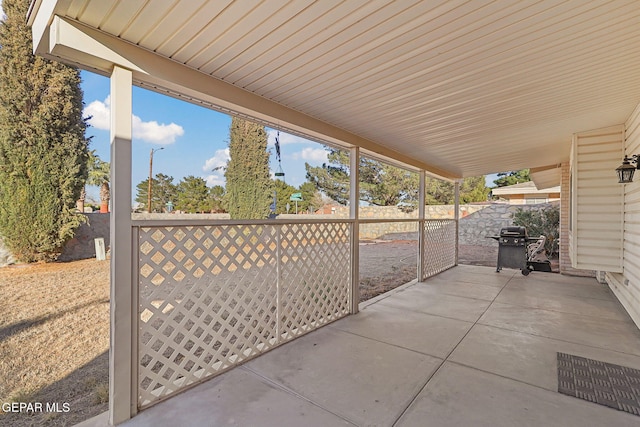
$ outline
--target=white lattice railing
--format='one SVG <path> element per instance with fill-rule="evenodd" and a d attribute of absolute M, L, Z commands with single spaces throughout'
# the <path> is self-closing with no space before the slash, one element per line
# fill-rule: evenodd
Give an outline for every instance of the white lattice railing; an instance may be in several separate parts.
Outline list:
<path fill-rule="evenodd" d="M 422 281 L 443 271 L 456 265 L 457 251 L 457 221 L 454 219 L 432 219 L 424 221 L 424 238 L 423 245 L 424 249 L 422 253 L 423 273 Z"/>
<path fill-rule="evenodd" d="M 273 222 L 215 223 L 199 225 L 134 221 L 134 233 L 138 242 L 138 300 L 139 304 L 138 333 L 138 407 L 143 408 L 186 387 L 225 370 L 291 339 L 347 315 L 350 307 L 352 221 L 296 222 Z"/>
<path fill-rule="evenodd" d="M 422 220 L 406 219 L 365 219 L 358 222 L 361 224 L 365 224 L 369 226 L 374 225 L 394 223 L 402 223 L 405 229 L 409 227 L 403 224 L 408 224 L 415 223 L 418 229 L 423 223 L 423 250 L 421 256 L 422 268 L 423 272 L 420 280 L 424 280 L 456 265 L 457 261 L 457 219 L 426 219 Z"/>

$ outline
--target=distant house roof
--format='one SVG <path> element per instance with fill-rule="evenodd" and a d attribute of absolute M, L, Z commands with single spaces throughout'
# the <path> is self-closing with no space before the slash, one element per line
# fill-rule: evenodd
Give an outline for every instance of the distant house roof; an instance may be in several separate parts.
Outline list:
<path fill-rule="evenodd" d="M 492 194 L 495 196 L 503 196 L 517 194 L 528 194 L 535 195 L 539 194 L 560 193 L 560 186 L 556 186 L 543 189 L 537 189 L 533 181 L 521 183 L 502 187 L 498 187 L 491 190 Z"/>

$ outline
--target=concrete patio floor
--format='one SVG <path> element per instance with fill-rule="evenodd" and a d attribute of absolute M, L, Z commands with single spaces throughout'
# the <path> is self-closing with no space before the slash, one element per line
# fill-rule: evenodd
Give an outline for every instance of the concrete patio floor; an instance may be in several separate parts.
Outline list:
<path fill-rule="evenodd" d="M 640 417 L 557 393 L 556 351 L 640 369 L 640 332 L 607 287 L 591 279 L 535 272 L 524 278 L 517 270 L 503 270 L 500 274 L 490 267 L 458 266 L 421 283 L 411 283 L 363 304 L 360 313 L 341 320 L 276 349 L 237 368 L 144 411 L 123 426 L 475 426 L 639 426 Z M 81 425 L 98 425 L 106 420 L 104 414 Z"/>

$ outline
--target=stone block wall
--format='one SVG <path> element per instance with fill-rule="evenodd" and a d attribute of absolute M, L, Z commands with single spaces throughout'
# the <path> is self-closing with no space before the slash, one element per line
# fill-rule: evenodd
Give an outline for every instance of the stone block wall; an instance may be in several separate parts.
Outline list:
<path fill-rule="evenodd" d="M 497 242 L 489 237 L 498 234 L 501 228 L 513 225 L 513 214 L 519 209 L 538 209 L 550 206 L 553 204 L 529 205 L 512 205 L 497 203 L 460 205 L 459 244 L 466 245 L 497 247 Z M 96 257 L 94 239 L 102 236 L 105 240 L 105 247 L 109 249 L 109 214 L 89 213 L 87 215 L 88 222 L 79 228 L 75 237 L 69 241 L 60 258 L 63 261 L 91 258 Z M 417 222 L 386 222 L 386 223 L 360 224 L 360 237 L 364 239 L 417 239 Z M 370 207 L 360 207 L 360 219 L 417 219 L 417 210 L 407 213 L 400 210 L 396 207 Z M 159 213 L 153 214 L 141 213 L 132 215 L 134 219 L 229 219 L 228 214 L 171 214 Z M 349 217 L 349 207 L 339 207 L 334 214 L 317 215 L 313 214 L 280 214 L 277 219 L 345 219 Z M 425 210 L 425 217 L 431 219 L 454 219 L 454 205 L 428 205 Z M 561 255 L 568 258 L 566 242 L 568 238 L 561 231 L 561 235 Z M 0 264 L 8 259 L 8 252 L 3 250 L 0 242 Z M 567 270 L 567 262 L 565 258 L 564 268 L 570 274 L 594 274 L 589 272 Z M 568 214 L 563 211 L 561 222 L 566 223 Z"/>
<path fill-rule="evenodd" d="M 104 238 L 105 244 L 105 248 L 109 248 L 110 243 L 109 238 L 109 220 L 110 214 L 106 213 L 84 213 L 88 221 L 81 225 L 76 232 L 75 236 L 67 242 L 58 260 L 61 261 L 69 261 L 96 257 L 94 239 L 100 237 Z M 15 263 L 16 261 L 3 244 L 0 238 L 0 267 Z"/>
<path fill-rule="evenodd" d="M 384 223 L 360 224 L 360 239 L 380 239 L 389 234 L 394 234 L 417 233 L 417 222 L 395 223 Z M 382 207 L 368 206 L 370 207 L 361 207 L 359 211 L 359 216 L 361 220 L 374 219 L 412 219 L 417 220 L 418 214 L 417 210 L 410 212 L 404 212 L 394 206 Z M 344 206 L 336 209 L 335 214 L 325 215 L 318 215 L 314 214 L 302 215 L 297 215 L 287 214 L 278 215 L 278 219 L 299 219 L 303 218 L 310 219 L 318 219 L 322 218 L 333 219 L 345 219 L 349 218 L 349 207 Z"/>
<path fill-rule="evenodd" d="M 66 245 L 62 253 L 58 259 L 61 261 L 68 261 L 92 258 L 96 257 L 95 246 L 94 240 L 100 237 L 104 239 L 106 249 L 110 248 L 110 239 L 109 235 L 110 223 L 110 213 L 96 213 L 88 213 L 84 214 L 87 218 L 87 222 L 79 227 L 74 237 Z"/>
<path fill-rule="evenodd" d="M 417 240 L 418 224 L 417 222 L 409 222 L 407 223 L 384 223 L 360 224 L 359 234 L 361 239 L 382 239 L 389 238 L 401 240 Z"/>
<path fill-rule="evenodd" d="M 394 206 L 367 206 L 359 208 L 359 218 L 363 220 L 370 219 L 418 219 L 418 214 L 417 209 L 407 213 Z M 454 219 L 454 205 L 427 205 L 425 208 L 425 218 L 430 219 Z M 486 204 L 460 205 L 460 217 L 462 218 L 484 209 L 491 204 Z M 349 207 L 341 207 L 336 210 L 336 214 L 340 217 L 348 218 L 349 212 Z"/>
<path fill-rule="evenodd" d="M 212 220 L 229 220 L 230 218 L 228 213 L 207 214 L 175 213 L 146 213 L 132 213 L 132 220 L 175 220 L 201 219 Z"/>
<path fill-rule="evenodd" d="M 556 201 L 551 203 L 524 205 L 513 205 L 496 203 L 485 205 L 483 209 L 461 218 L 459 225 L 459 245 L 497 246 L 497 241 L 489 237 L 499 235 L 501 228 L 513 225 L 513 216 L 519 209 L 526 210 L 532 210 L 543 209 L 558 205 Z"/>
<path fill-rule="evenodd" d="M 488 237 L 499 234 L 501 228 L 513 225 L 513 214 L 519 209 L 539 209 L 551 206 L 553 204 L 523 205 L 511 205 L 499 203 L 487 203 L 484 204 L 460 205 L 459 243 L 464 245 L 493 246 L 497 245 L 496 241 Z M 366 239 L 383 239 L 387 236 L 397 236 L 402 239 L 411 238 L 411 234 L 417 233 L 417 223 L 412 222 L 404 223 L 390 223 L 360 224 L 360 237 Z M 382 220 L 387 219 L 417 219 L 417 210 L 409 213 L 402 212 L 396 207 L 371 207 L 361 207 L 359 214 L 361 220 L 374 219 Z M 425 210 L 425 219 L 454 219 L 454 205 L 428 205 Z M 278 215 L 279 219 L 294 218 L 309 218 L 314 219 L 325 218 L 348 218 L 349 214 L 348 207 L 339 207 L 333 215 Z"/>

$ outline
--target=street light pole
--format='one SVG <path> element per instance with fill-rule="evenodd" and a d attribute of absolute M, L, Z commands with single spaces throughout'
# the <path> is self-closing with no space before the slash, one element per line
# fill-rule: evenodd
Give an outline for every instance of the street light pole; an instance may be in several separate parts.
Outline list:
<path fill-rule="evenodd" d="M 152 187 L 152 173 L 153 155 L 155 151 L 158 151 L 164 149 L 164 147 L 160 147 L 162 148 L 151 149 L 150 153 L 149 168 L 148 192 L 148 197 L 147 212 L 151 214 Z"/>

